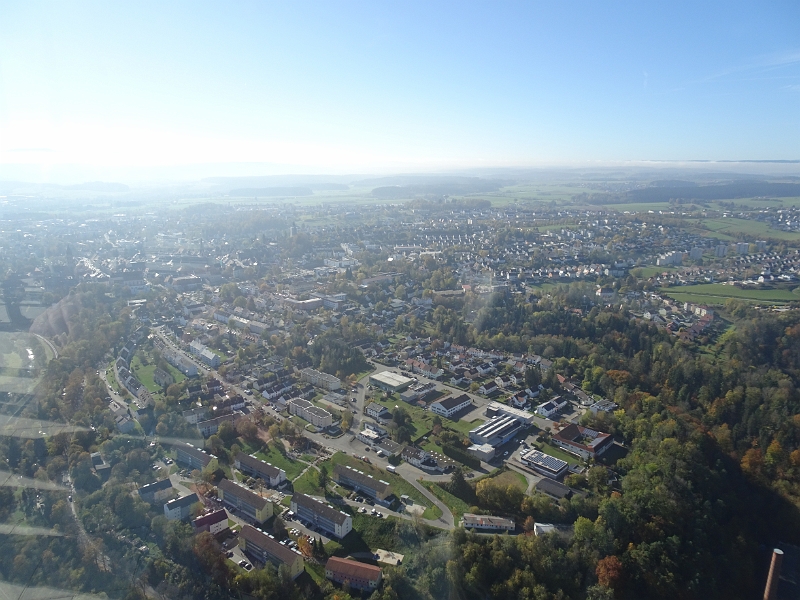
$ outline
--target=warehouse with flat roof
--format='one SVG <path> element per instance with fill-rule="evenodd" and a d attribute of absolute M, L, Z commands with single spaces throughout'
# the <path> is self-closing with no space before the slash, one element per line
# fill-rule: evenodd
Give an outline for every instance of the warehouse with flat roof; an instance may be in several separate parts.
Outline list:
<path fill-rule="evenodd" d="M 524 423 L 511 416 L 505 416 L 501 415 L 495 417 L 473 429 L 469 433 L 469 437 L 472 444 L 482 445 L 486 444 L 496 447 L 503 445 L 520 432 L 524 428 Z"/>
<path fill-rule="evenodd" d="M 369 383 L 385 391 L 392 393 L 399 392 L 405 390 L 413 383 L 413 379 L 404 376 L 390 371 L 384 371 L 370 375 L 369 379 Z"/>
<path fill-rule="evenodd" d="M 520 459 L 522 463 L 539 473 L 551 479 L 559 479 L 568 471 L 568 463 L 562 460 L 544 453 L 535 449 L 530 449 L 520 454 Z"/>

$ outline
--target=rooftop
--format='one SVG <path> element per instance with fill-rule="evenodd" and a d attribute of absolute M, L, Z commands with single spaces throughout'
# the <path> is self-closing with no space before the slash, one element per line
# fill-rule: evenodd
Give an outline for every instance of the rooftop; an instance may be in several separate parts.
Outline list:
<path fill-rule="evenodd" d="M 325 566 L 326 571 L 331 571 L 343 577 L 348 578 L 373 581 L 379 578 L 381 574 L 381 570 L 379 567 L 363 563 L 348 559 L 336 557 L 330 557 Z"/>
<path fill-rule="evenodd" d="M 446 410 L 450 410 L 457 407 L 467 403 L 471 403 L 471 399 L 466 394 L 462 394 L 458 396 L 450 396 L 433 403 L 439 405 Z"/>
<path fill-rule="evenodd" d="M 292 497 L 291 501 L 299 506 L 306 508 L 323 517 L 340 525 L 345 522 L 349 515 L 338 510 L 320 501 L 305 494 L 295 492 Z"/>

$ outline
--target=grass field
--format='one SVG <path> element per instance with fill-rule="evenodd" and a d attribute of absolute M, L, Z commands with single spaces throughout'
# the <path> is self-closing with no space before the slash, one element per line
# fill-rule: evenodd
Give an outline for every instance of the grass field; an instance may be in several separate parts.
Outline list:
<path fill-rule="evenodd" d="M 456 421 L 451 421 L 443 418 L 443 426 L 452 430 L 460 432 L 466 435 L 473 429 L 486 421 L 483 419 L 475 419 L 471 421 L 462 420 Z"/>
<path fill-rule="evenodd" d="M 441 509 L 437 505 L 433 505 L 425 509 L 422 515 L 422 519 L 435 520 L 440 518 L 443 514 Z"/>
<path fill-rule="evenodd" d="M 137 353 L 131 361 L 131 371 L 142 384 L 152 393 L 160 392 L 162 388 L 153 381 L 153 373 L 157 367 L 153 364 L 145 366 L 142 362 L 140 357 Z"/>
<path fill-rule="evenodd" d="M 292 480 L 298 477 L 303 470 L 308 466 L 304 463 L 285 456 L 270 446 L 267 453 L 262 451 L 256 453 L 256 457 L 269 463 L 278 468 L 283 469 L 286 473 L 287 479 Z"/>
<path fill-rule="evenodd" d="M 318 471 L 310 467 L 305 473 L 293 481 L 293 487 L 294 491 L 310 495 L 324 495 L 324 491 L 318 484 Z"/>
<path fill-rule="evenodd" d="M 736 286 L 721 284 L 702 284 L 698 285 L 661 288 L 660 292 L 678 301 L 689 302 L 723 304 L 729 297 L 753 302 L 771 304 L 782 304 L 787 302 L 800 301 L 800 296 L 787 289 L 743 289 Z"/>
<path fill-rule="evenodd" d="M 760 238 L 769 238 L 785 240 L 800 240 L 800 233 L 788 232 L 772 229 L 764 222 L 745 219 L 731 218 L 720 218 L 716 219 L 704 219 L 697 221 L 698 225 L 705 227 L 712 232 L 733 236 L 739 233 Z"/>
<path fill-rule="evenodd" d="M 420 483 L 449 508 L 456 522 L 460 520 L 465 512 L 469 512 L 470 507 L 462 500 L 446 491 L 439 485 L 433 482 L 420 481 Z"/>
<path fill-rule="evenodd" d="M 410 405 L 401 401 L 398 397 L 392 396 L 387 400 L 373 398 L 374 401 L 392 411 L 396 405 L 404 408 L 411 418 L 412 422 L 411 438 L 416 439 L 432 429 L 433 425 L 432 421 L 434 414 L 415 406 Z"/>
<path fill-rule="evenodd" d="M 506 486 L 510 485 L 514 485 L 520 488 L 523 492 L 527 490 L 528 486 L 528 483 L 526 479 L 522 474 L 515 471 L 508 470 L 491 477 L 490 477 L 495 483 Z"/>

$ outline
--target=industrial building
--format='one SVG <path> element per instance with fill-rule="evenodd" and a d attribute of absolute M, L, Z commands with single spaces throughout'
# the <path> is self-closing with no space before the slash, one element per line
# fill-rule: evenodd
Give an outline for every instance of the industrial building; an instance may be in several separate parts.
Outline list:
<path fill-rule="evenodd" d="M 486 462 L 491 461 L 495 456 L 495 448 L 489 444 L 473 444 L 468 448 L 468 452 L 480 460 Z"/>
<path fill-rule="evenodd" d="M 530 426 L 534 421 L 534 415 L 529 412 L 522 410 L 497 402 L 491 402 L 487 407 L 485 415 L 489 417 L 489 418 L 501 415 L 512 417 L 528 426 Z"/>
<path fill-rule="evenodd" d="M 549 455 L 545 454 L 538 450 L 534 449 L 530 449 L 520 454 L 520 461 L 537 472 L 551 479 L 560 479 L 567 471 L 569 466 L 567 462 Z"/>
<path fill-rule="evenodd" d="M 390 393 L 400 392 L 408 388 L 414 381 L 410 378 L 404 376 L 390 371 L 384 371 L 370 375 L 369 380 L 370 384 Z"/>
<path fill-rule="evenodd" d="M 496 447 L 503 445 L 523 430 L 524 424 L 512 416 L 499 415 L 473 429 L 469 433 L 470 440 L 473 444 L 480 445 L 486 444 Z"/>

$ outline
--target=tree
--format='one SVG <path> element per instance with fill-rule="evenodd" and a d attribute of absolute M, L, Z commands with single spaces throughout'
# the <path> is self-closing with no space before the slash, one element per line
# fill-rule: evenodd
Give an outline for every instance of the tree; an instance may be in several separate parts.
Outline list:
<path fill-rule="evenodd" d="M 614 555 L 609 555 L 597 562 L 596 573 L 599 585 L 614 590 L 618 590 L 622 580 L 624 571 L 622 563 L 618 557 Z"/>
<path fill-rule="evenodd" d="M 324 464 L 320 466 L 319 471 L 318 479 L 319 487 L 324 491 L 327 485 L 329 478 L 328 467 Z"/>
<path fill-rule="evenodd" d="M 285 539 L 288 535 L 286 527 L 284 522 L 281 518 L 276 516 L 274 520 L 272 528 L 273 534 L 276 539 Z"/>
<path fill-rule="evenodd" d="M 540 368 L 537 366 L 528 366 L 525 370 L 524 378 L 526 387 L 532 390 L 536 390 L 542 382 L 542 376 Z"/>

